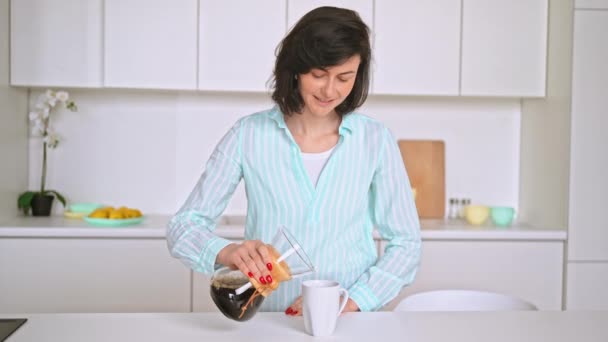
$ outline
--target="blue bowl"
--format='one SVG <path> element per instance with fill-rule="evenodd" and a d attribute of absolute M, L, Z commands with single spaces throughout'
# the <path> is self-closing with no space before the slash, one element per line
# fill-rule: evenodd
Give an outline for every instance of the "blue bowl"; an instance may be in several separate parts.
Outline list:
<path fill-rule="evenodd" d="M 515 214 L 514 208 L 508 207 L 492 207 L 490 215 L 493 222 L 496 226 L 505 227 L 511 225 Z"/>

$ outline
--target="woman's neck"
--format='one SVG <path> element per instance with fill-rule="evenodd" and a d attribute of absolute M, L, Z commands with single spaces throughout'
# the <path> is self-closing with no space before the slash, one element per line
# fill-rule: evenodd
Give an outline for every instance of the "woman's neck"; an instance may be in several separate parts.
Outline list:
<path fill-rule="evenodd" d="M 286 123 L 292 135 L 304 136 L 310 138 L 322 137 L 333 134 L 337 134 L 341 122 L 341 118 L 335 111 L 334 113 L 326 116 L 316 116 L 304 114 L 294 114 L 290 116 L 285 116 Z"/>
<path fill-rule="evenodd" d="M 286 116 L 285 120 L 288 128 L 299 147 L 302 152 L 307 153 L 315 153 L 324 152 L 332 148 L 337 144 L 339 137 L 339 127 L 341 122 L 341 118 L 338 114 L 320 117 L 304 114 L 295 114 L 290 116 Z"/>

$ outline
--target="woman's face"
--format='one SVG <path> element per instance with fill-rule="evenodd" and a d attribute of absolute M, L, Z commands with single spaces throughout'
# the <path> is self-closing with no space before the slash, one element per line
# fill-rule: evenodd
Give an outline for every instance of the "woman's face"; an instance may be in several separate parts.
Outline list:
<path fill-rule="evenodd" d="M 313 68 L 310 72 L 299 75 L 299 85 L 300 93 L 304 102 L 303 114 L 319 117 L 335 114 L 334 109 L 344 101 L 348 96 L 353 88 L 355 82 L 360 61 L 360 55 L 354 55 L 341 64 L 323 69 Z"/>

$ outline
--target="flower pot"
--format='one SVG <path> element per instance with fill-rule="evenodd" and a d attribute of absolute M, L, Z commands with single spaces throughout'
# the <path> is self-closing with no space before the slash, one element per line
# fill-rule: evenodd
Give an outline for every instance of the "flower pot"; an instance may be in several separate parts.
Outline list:
<path fill-rule="evenodd" d="M 33 196 L 31 203 L 32 212 L 33 216 L 50 216 L 52 205 L 55 196 L 49 195 L 45 195 L 37 194 Z"/>

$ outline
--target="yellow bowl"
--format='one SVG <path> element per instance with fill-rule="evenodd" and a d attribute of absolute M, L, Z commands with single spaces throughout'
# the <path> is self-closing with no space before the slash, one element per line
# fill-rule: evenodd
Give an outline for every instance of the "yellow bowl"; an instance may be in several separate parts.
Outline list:
<path fill-rule="evenodd" d="M 82 219 L 85 215 L 86 217 L 87 213 L 81 212 L 64 211 L 64 215 L 66 218 L 75 219 Z"/>
<path fill-rule="evenodd" d="M 490 208 L 486 206 L 478 205 L 470 205 L 465 207 L 465 217 L 468 222 L 473 225 L 480 225 L 484 223 L 488 219 L 490 212 Z"/>

